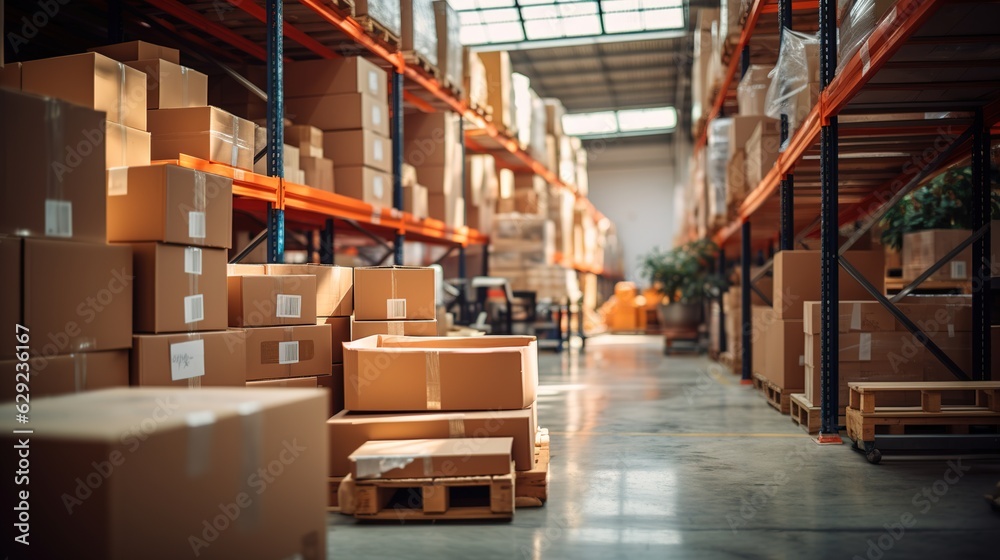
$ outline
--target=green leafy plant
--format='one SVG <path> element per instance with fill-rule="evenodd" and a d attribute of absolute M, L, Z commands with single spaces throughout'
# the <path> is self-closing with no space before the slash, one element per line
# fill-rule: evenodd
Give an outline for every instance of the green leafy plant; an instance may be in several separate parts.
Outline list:
<path fill-rule="evenodd" d="M 720 249 L 711 240 L 698 240 L 667 251 L 656 248 L 640 257 L 642 276 L 650 280 L 654 287 L 671 302 L 692 303 L 699 303 L 708 298 L 716 297 L 727 284 L 724 277 L 714 271 Z"/>
<path fill-rule="evenodd" d="M 883 244 L 896 250 L 901 250 L 904 234 L 912 232 L 933 229 L 972 229 L 972 221 L 971 210 L 968 203 L 972 199 L 973 193 L 972 172 L 971 167 L 953 167 L 935 177 L 922 186 L 907 195 L 884 215 L 880 223 L 884 229 L 881 235 Z M 994 220 L 1000 217 L 1000 197 L 995 190 L 992 194 L 991 213 Z M 1000 174 L 996 167 L 992 171 L 993 184 L 997 184 Z"/>

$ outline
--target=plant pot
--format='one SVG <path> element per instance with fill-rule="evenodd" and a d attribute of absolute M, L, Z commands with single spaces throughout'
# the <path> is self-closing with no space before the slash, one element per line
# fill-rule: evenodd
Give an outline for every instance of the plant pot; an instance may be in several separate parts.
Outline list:
<path fill-rule="evenodd" d="M 686 329 L 697 330 L 700 325 L 704 322 L 704 306 L 700 303 L 675 303 L 677 302 L 666 305 L 660 304 L 657 307 L 657 311 L 662 329 Z"/>

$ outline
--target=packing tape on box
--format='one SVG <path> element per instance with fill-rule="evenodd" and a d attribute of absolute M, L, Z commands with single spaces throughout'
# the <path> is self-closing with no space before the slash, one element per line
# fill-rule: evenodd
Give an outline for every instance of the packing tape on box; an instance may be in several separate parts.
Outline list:
<path fill-rule="evenodd" d="M 194 170 L 193 204 L 194 210 L 188 210 L 188 238 L 204 240 L 207 236 L 207 218 L 206 214 L 207 200 L 206 191 L 207 175 L 205 172 Z"/>
<path fill-rule="evenodd" d="M 389 321 L 387 324 L 387 334 L 390 335 L 400 336 L 404 335 L 404 323 L 401 321 Z"/>
<path fill-rule="evenodd" d="M 233 138 L 230 164 L 234 167 L 237 167 L 239 147 L 238 145 L 239 135 L 239 117 L 232 115 L 233 119 Z"/>
<path fill-rule="evenodd" d="M 862 326 L 861 317 L 861 304 L 856 302 L 852 305 L 852 309 L 850 325 L 850 329 L 855 331 L 860 330 Z"/>
<path fill-rule="evenodd" d="M 449 438 L 465 438 L 465 427 L 464 418 L 459 417 L 457 418 L 448 418 L 449 428 Z"/>
<path fill-rule="evenodd" d="M 66 145 L 64 132 L 63 111 L 62 102 L 55 99 L 47 99 L 45 103 L 45 127 L 46 139 L 49 150 L 49 161 L 54 163 L 48 166 L 48 172 L 46 176 L 46 189 L 44 235 L 59 237 L 72 237 L 72 202 L 65 199 L 63 183 L 65 165 L 56 165 L 56 162 L 65 163 L 64 155 L 62 151 Z"/>
<path fill-rule="evenodd" d="M 87 353 L 74 353 L 69 355 L 73 359 L 74 369 L 74 392 L 81 392 L 87 390 Z"/>
<path fill-rule="evenodd" d="M 181 81 L 181 89 L 182 93 L 181 102 L 182 107 L 189 107 L 189 68 L 180 65 Z"/>
<path fill-rule="evenodd" d="M 441 387 L 440 356 L 438 351 L 429 351 L 425 353 L 426 396 L 426 406 L 427 410 L 441 410 Z"/>
<path fill-rule="evenodd" d="M 861 333 L 859 338 L 860 340 L 858 357 L 859 361 L 871 361 L 871 333 Z"/>
<path fill-rule="evenodd" d="M 124 122 L 126 113 L 128 112 L 128 106 L 126 102 L 126 86 L 125 82 L 126 78 L 126 65 L 122 62 L 118 61 L 117 64 L 119 72 L 119 89 L 116 107 L 118 114 L 118 119 L 116 122 L 120 124 Z M 124 142 L 124 132 L 123 134 L 123 144 Z"/>

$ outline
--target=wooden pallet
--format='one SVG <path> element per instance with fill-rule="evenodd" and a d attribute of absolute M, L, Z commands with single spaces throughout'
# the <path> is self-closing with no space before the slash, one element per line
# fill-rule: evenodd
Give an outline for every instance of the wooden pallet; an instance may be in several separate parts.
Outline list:
<path fill-rule="evenodd" d="M 790 415 L 792 422 L 801 427 L 809 434 L 814 434 L 819 433 L 821 426 L 821 411 L 820 407 L 815 407 L 809 402 L 804 393 L 791 394 L 789 399 Z"/>
<path fill-rule="evenodd" d="M 846 412 L 848 436 L 856 442 L 873 443 L 877 434 L 903 435 L 919 432 L 968 433 L 969 426 L 991 426 L 1000 430 L 1000 382 L 970 382 L 894 382 L 849 383 L 850 399 Z M 878 398 L 880 394 L 896 393 L 901 391 L 919 392 L 921 396 L 921 406 L 878 406 Z M 942 395 L 948 395 L 948 401 L 958 403 L 942 405 Z M 962 394 L 970 394 L 974 397 L 965 403 L 961 399 Z"/>
<path fill-rule="evenodd" d="M 421 69 L 429 76 L 441 82 L 441 71 L 434 65 L 423 55 L 415 51 L 405 51 L 403 54 L 405 62 L 407 66 L 413 66 Z"/>
<path fill-rule="evenodd" d="M 341 481 L 339 492 L 342 511 L 352 511 L 355 519 L 397 521 L 500 519 L 511 520 L 515 509 L 514 486 L 514 466 L 512 462 L 510 472 L 502 475 L 484 476 L 397 479 L 377 479 L 355 480 L 350 474 Z"/>
<path fill-rule="evenodd" d="M 760 373 L 753 374 L 753 384 L 755 388 L 761 392 L 768 404 L 777 410 L 782 414 L 790 414 L 790 392 L 768 380 Z"/>
<path fill-rule="evenodd" d="M 547 500 L 548 492 L 550 453 L 548 430 L 540 427 L 536 436 L 535 449 L 535 467 L 528 471 L 516 471 L 515 476 L 515 500 L 517 508 L 530 507 L 542 507 Z"/>
<path fill-rule="evenodd" d="M 387 44 L 399 49 L 401 45 L 401 40 L 399 36 L 393 33 L 385 26 L 376 20 L 366 16 L 356 16 L 356 20 L 367 33 Z"/>
<path fill-rule="evenodd" d="M 752 381 L 754 389 L 760 391 L 763 395 L 768 382 L 765 377 L 761 374 L 757 373 L 753 373 L 752 377 Z"/>

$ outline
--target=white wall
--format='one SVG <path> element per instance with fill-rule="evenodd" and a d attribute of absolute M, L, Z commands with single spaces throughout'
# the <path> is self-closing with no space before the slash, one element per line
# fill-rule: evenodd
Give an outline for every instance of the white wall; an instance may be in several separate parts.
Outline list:
<path fill-rule="evenodd" d="M 591 145 L 589 151 L 589 197 L 597 208 L 615 223 L 624 247 L 626 279 L 639 282 L 637 258 L 655 246 L 666 249 L 670 248 L 677 230 L 674 189 L 675 177 L 673 162 L 675 151 L 670 144 L 662 142 L 652 145 L 627 145 L 603 147 Z"/>

